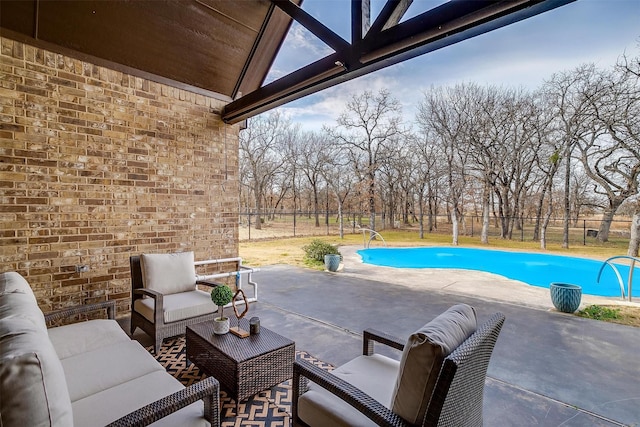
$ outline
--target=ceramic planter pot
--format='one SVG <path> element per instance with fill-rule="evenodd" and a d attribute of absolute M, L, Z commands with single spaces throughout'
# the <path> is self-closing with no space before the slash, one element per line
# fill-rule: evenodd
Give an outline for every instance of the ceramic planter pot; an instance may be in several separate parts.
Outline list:
<path fill-rule="evenodd" d="M 552 302 L 556 309 L 559 311 L 567 313 L 572 313 L 576 311 L 580 305 L 581 301 L 582 290 L 581 286 L 564 283 L 550 283 L 550 293 Z"/>
<path fill-rule="evenodd" d="M 335 272 L 338 270 L 340 263 L 341 259 L 340 255 L 336 254 L 329 254 L 324 256 L 325 267 L 327 271 Z"/>
<path fill-rule="evenodd" d="M 228 317 L 224 317 L 220 318 L 215 318 L 213 321 L 213 326 L 214 334 L 221 335 L 225 334 L 229 332 L 230 323 Z"/>

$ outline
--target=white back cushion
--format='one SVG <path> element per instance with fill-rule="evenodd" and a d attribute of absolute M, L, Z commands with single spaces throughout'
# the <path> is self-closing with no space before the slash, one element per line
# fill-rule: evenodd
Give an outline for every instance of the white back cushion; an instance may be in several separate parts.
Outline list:
<path fill-rule="evenodd" d="M 392 410 L 411 423 L 421 423 L 425 415 L 436 381 L 445 358 L 472 334 L 476 331 L 477 321 L 475 310 L 466 304 L 460 304 L 452 307 L 425 325 L 410 336 L 404 348 L 400 364 L 399 372 L 392 399 Z"/>
<path fill-rule="evenodd" d="M 144 287 L 158 292 L 165 295 L 183 292 L 192 291 L 196 289 L 196 278 L 193 252 L 185 252 L 181 253 L 161 254 L 141 254 L 140 259 Z"/>
<path fill-rule="evenodd" d="M 1 289 L 0 296 L 0 421 L 3 427 L 20 426 L 73 426 L 73 417 L 67 385 L 62 365 L 49 339 L 42 314 L 27 282 L 20 275 L 4 273 L 0 276 Z"/>

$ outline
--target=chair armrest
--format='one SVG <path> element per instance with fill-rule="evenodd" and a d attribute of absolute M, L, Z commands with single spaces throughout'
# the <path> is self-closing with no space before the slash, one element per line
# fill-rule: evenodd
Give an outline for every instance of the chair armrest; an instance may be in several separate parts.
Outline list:
<path fill-rule="evenodd" d="M 372 355 L 374 351 L 374 342 L 378 342 L 398 350 L 402 351 L 404 348 L 405 342 L 398 339 L 398 338 L 383 332 L 372 329 L 366 329 L 363 333 L 363 355 Z"/>
<path fill-rule="evenodd" d="M 160 293 L 154 290 L 149 289 L 145 288 L 137 288 L 132 291 L 134 295 L 139 295 L 148 296 L 155 299 L 162 298 L 163 294 Z"/>
<path fill-rule="evenodd" d="M 115 310 L 116 306 L 115 301 L 107 301 L 103 302 L 76 306 L 67 308 L 47 313 L 44 315 L 46 323 L 52 322 L 80 314 L 106 309 L 108 319 L 115 319 Z"/>
<path fill-rule="evenodd" d="M 219 382 L 213 377 L 207 377 L 207 378 L 184 389 L 158 400 L 124 416 L 108 425 L 107 427 L 146 426 L 171 414 L 203 398 L 205 405 L 205 417 L 212 427 L 219 427 L 220 423 L 219 414 Z"/>
<path fill-rule="evenodd" d="M 211 288 L 213 288 L 221 285 L 221 283 L 210 282 L 205 280 L 197 280 L 196 283 L 196 285 L 200 285 L 207 286 Z"/>
<path fill-rule="evenodd" d="M 294 362 L 293 371 L 293 413 L 294 423 L 297 422 L 297 402 L 298 398 L 301 394 L 300 382 L 303 377 L 312 381 L 349 404 L 375 422 L 378 426 L 409 426 L 410 424 L 389 409 L 361 390 L 329 372 L 318 367 L 305 360 L 298 359 Z"/>
<path fill-rule="evenodd" d="M 143 288 L 137 288 L 132 291 L 133 295 L 141 295 L 150 297 L 154 299 L 154 319 L 155 325 L 163 325 L 164 323 L 163 316 L 164 312 L 163 303 L 163 294 L 151 289 Z M 133 298 L 132 305 L 132 311 L 133 309 L 133 304 L 136 298 Z"/>

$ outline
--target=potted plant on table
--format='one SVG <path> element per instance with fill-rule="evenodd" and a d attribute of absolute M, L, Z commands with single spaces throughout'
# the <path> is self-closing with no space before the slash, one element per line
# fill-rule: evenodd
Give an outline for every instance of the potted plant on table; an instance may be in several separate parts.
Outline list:
<path fill-rule="evenodd" d="M 220 335 L 225 334 L 229 332 L 229 318 L 224 316 L 223 310 L 225 305 L 229 304 L 233 298 L 233 291 L 226 285 L 218 285 L 211 290 L 211 298 L 214 304 L 218 305 L 218 317 L 214 318 L 213 329 L 214 327 L 214 333 Z"/>

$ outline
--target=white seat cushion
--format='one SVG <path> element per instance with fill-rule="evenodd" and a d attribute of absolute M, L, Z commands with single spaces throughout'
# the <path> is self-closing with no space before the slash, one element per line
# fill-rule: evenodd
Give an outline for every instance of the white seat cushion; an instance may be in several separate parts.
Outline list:
<path fill-rule="evenodd" d="M 199 290 L 168 295 L 164 295 L 163 300 L 164 311 L 163 318 L 165 323 L 169 323 L 194 317 L 214 313 L 218 308 L 212 301 L 209 293 Z M 154 322 L 153 312 L 154 302 L 153 298 L 143 298 L 135 301 L 134 306 L 134 310 L 142 315 L 149 321 Z"/>
<path fill-rule="evenodd" d="M 80 427 L 89 426 L 102 427 L 127 414 L 183 388 L 177 380 L 163 371 L 156 371 L 133 380 L 102 391 L 72 403 L 74 427 Z M 204 418 L 204 406 L 201 399 L 193 404 L 151 425 L 155 427 L 194 427 L 208 426 L 209 424 Z"/>
<path fill-rule="evenodd" d="M 368 356 L 359 356 L 331 372 L 338 377 L 350 383 L 371 396 L 376 400 L 389 408 L 400 362 L 378 354 Z M 301 419 L 306 423 L 313 426 L 324 426 L 328 427 L 339 426 L 376 426 L 374 422 L 345 402 L 316 384 L 310 382 L 308 391 L 301 396 L 298 401 L 298 412 Z"/>
<path fill-rule="evenodd" d="M 196 289 L 196 277 L 193 252 L 184 252 L 180 253 L 160 254 L 142 254 L 140 257 L 140 263 L 144 287 L 158 292 L 164 295 L 191 291 Z"/>
<path fill-rule="evenodd" d="M 88 396 L 140 377 L 155 371 L 165 372 L 163 367 L 136 341 L 129 341 L 72 356 L 62 360 L 62 364 L 67 381 L 71 403 Z"/>
<path fill-rule="evenodd" d="M 131 341 L 129 337 L 115 320 L 99 319 L 83 322 L 48 329 L 49 337 L 60 359 L 63 359 L 118 343 Z"/>
<path fill-rule="evenodd" d="M 470 336 L 476 331 L 477 323 L 475 310 L 471 306 L 464 304 L 459 304 L 452 307 L 432 320 L 410 336 L 404 348 L 400 364 L 399 373 L 394 389 L 392 407 L 393 411 L 411 423 L 418 423 L 423 420 L 444 359 Z"/>

